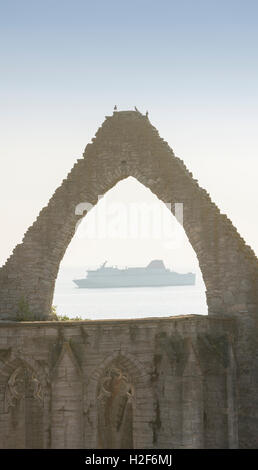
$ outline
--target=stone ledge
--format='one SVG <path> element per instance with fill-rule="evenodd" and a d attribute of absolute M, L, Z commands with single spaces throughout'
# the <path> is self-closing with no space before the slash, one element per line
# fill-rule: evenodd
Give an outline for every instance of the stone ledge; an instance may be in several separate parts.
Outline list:
<path fill-rule="evenodd" d="M 189 315 L 181 315 L 166 317 L 148 317 L 128 319 L 129 318 L 121 319 L 110 319 L 88 320 L 87 319 L 79 321 L 68 320 L 64 321 L 30 321 L 18 322 L 6 320 L 0 320 L 0 327 L 19 327 L 23 326 L 34 327 L 39 327 L 43 326 L 47 327 L 52 326 L 54 327 L 59 326 L 67 326 L 67 327 L 83 325 L 87 326 L 92 325 L 109 324 L 115 326 L 120 326 L 121 324 L 148 323 L 151 325 L 153 323 L 162 323 L 180 321 L 204 321 L 208 322 L 212 321 L 235 322 L 237 318 L 233 317 L 218 316 L 213 315 L 213 316 L 197 314 L 193 314 Z"/>

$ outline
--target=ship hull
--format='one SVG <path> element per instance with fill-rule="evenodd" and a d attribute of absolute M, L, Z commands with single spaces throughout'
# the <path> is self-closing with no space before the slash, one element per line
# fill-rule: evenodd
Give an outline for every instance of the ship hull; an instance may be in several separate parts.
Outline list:
<path fill-rule="evenodd" d="M 142 287 L 157 287 L 178 286 L 195 285 L 195 274 L 190 273 L 186 274 L 171 273 L 171 275 L 161 276 L 144 276 L 141 278 L 139 277 L 136 281 L 135 277 L 125 276 L 127 275 L 121 276 L 100 277 L 93 279 L 88 278 L 82 279 L 74 280 L 74 283 L 80 288 L 107 288 Z"/>

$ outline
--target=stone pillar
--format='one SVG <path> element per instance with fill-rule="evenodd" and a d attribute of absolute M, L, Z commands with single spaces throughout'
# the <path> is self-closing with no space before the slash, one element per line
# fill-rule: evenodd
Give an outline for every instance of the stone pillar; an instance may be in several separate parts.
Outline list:
<path fill-rule="evenodd" d="M 51 448 L 67 448 L 65 449 L 81 448 L 83 444 L 82 415 L 82 382 L 80 373 L 73 357 L 71 349 L 69 345 L 65 343 L 57 363 L 54 370 L 52 385 L 51 414 Z"/>
<path fill-rule="evenodd" d="M 204 414 L 203 403 L 203 379 L 200 365 L 192 344 L 189 339 L 188 346 L 188 356 L 182 379 L 182 403 L 183 425 L 183 448 L 204 448 L 203 429 L 203 418 Z"/>
<path fill-rule="evenodd" d="M 236 369 L 236 365 L 235 360 L 234 353 L 231 341 L 229 343 L 227 375 L 227 405 L 228 427 L 228 448 L 238 448 L 238 421 L 236 401 L 237 401 L 237 396 Z"/>

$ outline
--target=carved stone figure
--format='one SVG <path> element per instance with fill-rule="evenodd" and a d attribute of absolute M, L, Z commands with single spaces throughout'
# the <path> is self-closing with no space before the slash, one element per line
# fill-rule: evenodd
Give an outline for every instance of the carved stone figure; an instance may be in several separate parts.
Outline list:
<path fill-rule="evenodd" d="M 133 403 L 134 389 L 129 377 L 118 367 L 113 366 L 107 370 L 105 375 L 101 382 L 98 397 L 98 448 L 109 448 L 113 449 L 120 448 L 133 448 Z"/>
<path fill-rule="evenodd" d="M 39 380 L 37 379 L 32 370 L 22 366 L 19 366 L 13 371 L 8 380 L 6 388 L 5 397 L 5 407 L 7 412 L 10 407 L 15 407 L 20 400 L 25 397 L 28 392 L 36 399 L 42 400 L 42 388 Z"/>

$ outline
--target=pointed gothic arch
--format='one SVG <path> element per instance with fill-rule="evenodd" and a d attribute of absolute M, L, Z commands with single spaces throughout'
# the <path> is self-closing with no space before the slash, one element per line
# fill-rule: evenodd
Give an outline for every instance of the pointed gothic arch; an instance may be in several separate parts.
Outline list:
<path fill-rule="evenodd" d="M 16 319 L 19 312 L 19 301 L 24 298 L 35 319 L 47 319 L 50 311 L 56 278 L 62 258 L 75 232 L 78 221 L 85 213 L 75 209 L 82 203 L 89 207 L 97 203 L 98 197 L 114 186 L 117 182 L 132 175 L 152 191 L 161 201 L 171 203 L 173 208 L 177 202 L 183 203 L 184 211 L 184 229 L 191 244 L 196 253 L 205 283 L 208 308 L 209 313 L 224 315 L 255 311 L 257 306 L 257 259 L 251 248 L 247 246 L 225 214 L 221 214 L 206 191 L 200 187 L 181 159 L 177 158 L 146 117 L 135 111 L 121 111 L 107 117 L 90 144 L 87 145 L 82 159 L 79 159 L 67 177 L 51 198 L 47 207 L 43 208 L 34 224 L 28 229 L 21 244 L 17 245 L 12 254 L 0 271 L 0 287 L 1 291 L 0 314 L 1 319 Z"/>
<path fill-rule="evenodd" d="M 44 372 L 40 370 L 40 366 L 33 361 L 27 361 L 21 354 L 21 357 L 11 357 L 0 370 L 0 384 L 1 394 L 4 393 L 3 408 L 0 412 L 0 420 L 5 424 L 6 434 L 0 437 L 0 448 L 5 448 L 7 443 L 9 447 L 30 448 L 44 448 L 46 443 L 45 425 L 47 412 L 46 405 L 48 392 L 47 387 L 47 381 Z"/>
<path fill-rule="evenodd" d="M 89 378 L 86 401 L 87 403 L 87 409 L 85 413 L 87 416 L 87 426 L 85 426 L 85 448 L 148 448 L 153 439 L 153 434 L 152 421 L 154 418 L 150 412 L 150 408 L 154 412 L 154 400 L 150 377 L 146 371 L 146 367 L 133 355 L 126 351 L 121 350 L 113 353 L 100 362 L 99 366 L 93 372 Z M 117 388 L 114 395 L 117 395 L 113 401 L 112 384 L 112 377 L 122 376 L 122 386 Z M 105 423 L 102 421 L 105 413 Z M 105 400 L 107 395 L 108 401 Z"/>
<path fill-rule="evenodd" d="M 149 316 L 149 308 L 152 304 L 152 311 L 160 317 L 169 313 L 178 315 L 194 313 L 201 314 L 207 314 L 206 289 L 198 263 L 196 254 L 192 247 L 180 222 L 180 203 L 177 218 L 172 214 L 170 207 L 162 202 L 147 188 L 134 177 L 129 177 L 120 181 L 103 195 L 87 215 L 80 220 L 76 234 L 71 241 L 61 262 L 56 282 L 53 303 L 58 306 L 58 311 L 65 311 L 67 298 L 63 296 L 63 283 L 68 281 L 68 274 L 69 269 L 69 284 L 71 279 L 80 277 L 80 270 L 78 266 L 73 272 L 67 267 L 85 260 L 88 265 L 98 263 L 115 255 L 124 253 L 127 259 L 115 261 L 119 264 L 131 264 L 129 252 L 137 257 L 141 253 L 145 259 L 163 258 L 167 256 L 167 265 L 169 258 L 173 261 L 173 270 L 181 272 L 188 263 L 188 270 L 195 273 L 197 281 L 194 290 L 194 295 L 185 296 L 185 290 L 175 288 L 176 302 L 168 301 L 167 294 L 159 290 L 148 289 L 143 299 L 141 289 L 137 291 L 132 303 L 123 302 L 123 292 L 117 302 L 111 291 L 106 293 L 111 300 L 110 308 L 105 311 L 105 317 L 116 318 L 117 314 L 122 318 L 129 318 Z M 69 307 L 70 314 L 76 314 L 85 315 L 89 318 L 94 318 L 102 308 L 102 299 L 97 296 L 94 302 L 85 303 L 82 296 L 74 295 L 75 305 L 73 301 Z M 82 212 L 86 205 L 82 203 L 78 209 Z M 141 313 L 139 313 L 139 301 L 141 305 Z M 158 307 L 153 309 L 154 301 Z"/>

